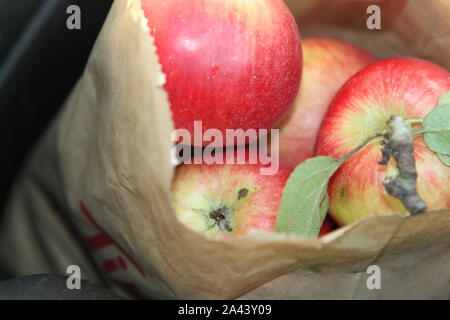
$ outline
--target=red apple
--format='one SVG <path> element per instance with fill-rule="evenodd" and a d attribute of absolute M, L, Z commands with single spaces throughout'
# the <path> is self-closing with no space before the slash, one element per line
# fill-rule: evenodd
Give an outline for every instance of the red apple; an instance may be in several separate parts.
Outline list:
<path fill-rule="evenodd" d="M 335 229 L 334 226 L 334 224 L 331 219 L 327 216 L 324 221 L 322 226 L 319 232 L 319 237 L 323 236 L 329 233 Z"/>
<path fill-rule="evenodd" d="M 341 86 L 355 73 L 375 60 L 367 51 L 343 41 L 324 38 L 311 38 L 302 40 L 303 58 L 303 69 L 302 84 L 290 115 L 281 127 L 280 138 L 280 154 L 296 165 L 313 156 L 315 143 L 320 124 L 332 99 Z"/>
<path fill-rule="evenodd" d="M 387 122 L 391 115 L 398 115 L 408 119 L 423 119 L 431 109 L 435 107 L 440 95 L 450 90 L 450 72 L 433 63 L 415 58 L 392 58 L 376 62 L 363 69 L 349 80 L 336 95 L 323 121 L 317 140 L 317 154 L 339 157 L 349 153 L 370 135 L 387 129 Z M 341 225 L 349 224 L 367 216 L 393 214 L 391 213 L 407 214 L 406 210 L 401 202 L 387 193 L 382 184 L 384 178 L 397 172 L 394 158 L 390 160 L 387 166 L 378 165 L 382 158 L 381 151 L 380 138 L 371 143 L 347 160 L 331 179 L 328 190 L 330 201 L 330 215 Z M 450 168 L 444 165 L 435 154 L 427 148 L 422 137 L 418 135 L 414 141 L 415 156 L 418 175 L 417 186 L 419 194 L 427 204 L 430 210 L 450 207 Z"/>
<path fill-rule="evenodd" d="M 176 129 L 188 129 L 192 136 L 194 121 L 202 121 L 203 129 L 217 128 L 224 134 L 226 129 L 267 129 L 275 127 L 291 106 L 298 91 L 301 74 L 300 38 L 295 20 L 282 0 L 141 0 L 143 9 L 156 45 L 162 68 L 167 77 L 165 88 L 168 93 Z M 203 142 L 203 147 L 209 143 Z"/>

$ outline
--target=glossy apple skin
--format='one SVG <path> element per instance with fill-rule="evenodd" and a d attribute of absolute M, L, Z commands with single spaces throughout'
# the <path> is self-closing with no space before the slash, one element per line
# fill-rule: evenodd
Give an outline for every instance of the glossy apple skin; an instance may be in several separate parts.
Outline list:
<path fill-rule="evenodd" d="M 374 57 L 366 51 L 349 43 L 343 41 L 325 38 L 308 38 L 302 40 L 303 58 L 303 71 L 301 87 L 289 116 L 282 124 L 280 134 L 280 155 L 297 165 L 314 155 L 314 147 L 321 122 L 335 94 L 350 77 L 363 68 L 374 61 Z"/>
<path fill-rule="evenodd" d="M 371 134 L 386 129 L 386 123 L 391 115 L 399 115 L 409 119 L 423 119 L 429 111 L 435 107 L 440 95 L 450 90 L 450 73 L 436 64 L 420 59 L 402 57 L 382 60 L 371 64 L 351 78 L 336 95 L 322 123 L 317 142 L 317 155 L 328 155 L 336 158 L 347 154 Z M 391 213 L 407 214 L 406 210 L 399 200 L 387 194 L 382 185 L 385 176 L 394 174 L 395 160 L 391 159 L 387 166 L 378 165 L 381 158 L 381 139 L 375 140 L 345 162 L 332 178 L 329 185 L 328 192 L 330 199 L 330 214 L 338 224 L 343 225 L 355 222 L 367 216 L 393 214 Z M 416 164 L 418 175 L 417 185 L 418 191 L 430 210 L 450 207 L 450 168 L 444 165 L 435 154 L 427 148 L 422 137 L 418 135 L 414 142 Z"/>
<path fill-rule="evenodd" d="M 162 69 L 168 78 L 165 87 L 168 93 L 176 129 L 187 129 L 193 134 L 193 121 L 203 121 L 203 130 L 217 127 L 223 134 L 226 129 L 269 129 L 276 126 L 292 105 L 299 88 L 301 73 L 300 37 L 295 20 L 282 0 L 141 0 L 144 12 L 156 45 Z M 204 146 L 210 143 L 204 142 Z"/>

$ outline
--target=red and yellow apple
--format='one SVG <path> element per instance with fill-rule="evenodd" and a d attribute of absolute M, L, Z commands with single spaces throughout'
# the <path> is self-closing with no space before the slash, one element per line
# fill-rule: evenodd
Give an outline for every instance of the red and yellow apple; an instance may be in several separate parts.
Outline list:
<path fill-rule="evenodd" d="M 440 96 L 450 90 L 450 73 L 436 64 L 421 59 L 401 57 L 382 60 L 374 63 L 365 68 L 352 77 L 337 93 L 321 125 L 316 147 L 317 155 L 325 155 L 338 158 L 351 152 L 370 135 L 387 129 L 387 121 L 393 114 L 409 119 L 422 119 L 435 107 Z M 383 215 L 396 213 L 408 214 L 400 200 L 389 195 L 384 188 L 382 183 L 385 177 L 397 174 L 395 159 L 391 159 L 386 167 L 377 163 L 382 160 L 380 138 L 367 145 L 360 151 L 348 159 L 333 176 L 329 183 L 330 213 L 334 220 L 341 225 L 353 223 L 367 216 Z M 418 176 L 417 189 L 419 194 L 427 204 L 429 210 L 446 208 L 450 208 L 450 168 L 443 164 L 435 153 L 429 150 L 421 136 L 417 136 L 414 141 L 415 158 Z"/>
<path fill-rule="evenodd" d="M 320 124 L 332 99 L 341 86 L 355 73 L 374 61 L 374 57 L 364 50 L 346 42 L 338 40 L 323 38 L 310 38 L 302 40 L 303 58 L 303 71 L 301 87 L 290 114 L 282 124 L 280 129 L 280 155 L 297 165 L 314 155 L 314 147 Z"/>
<path fill-rule="evenodd" d="M 302 67 L 300 45 L 300 36 L 293 16 L 282 0 L 141 0 L 150 31 L 154 39 L 162 69 L 168 79 L 165 88 L 168 93 L 176 129 L 188 129 L 192 136 L 194 121 L 202 121 L 203 129 L 217 128 L 223 133 L 228 129 L 269 129 L 276 126 L 292 105 L 299 88 Z M 203 146 L 212 144 L 202 142 Z"/>
<path fill-rule="evenodd" d="M 245 235 L 254 230 L 274 232 L 279 205 L 284 187 L 293 169 L 291 165 L 280 159 L 279 169 L 275 175 L 261 175 L 261 169 L 264 165 L 258 164 L 231 164 L 184 164 L 177 167 L 172 187 L 172 197 L 176 214 L 179 220 L 189 228 L 213 239 L 231 238 Z M 331 221 L 326 218 L 320 231 L 319 237 L 333 230 Z"/>
<path fill-rule="evenodd" d="M 175 176 L 172 187 L 172 196 L 176 214 L 179 220 L 189 228 L 215 239 L 241 236 L 246 234 L 253 229 L 265 231 L 274 231 L 276 218 L 284 186 L 294 168 L 280 160 L 278 171 L 272 175 L 262 175 L 260 170 L 264 167 L 260 163 L 251 164 L 247 160 L 245 164 L 184 164 L 176 168 Z"/>

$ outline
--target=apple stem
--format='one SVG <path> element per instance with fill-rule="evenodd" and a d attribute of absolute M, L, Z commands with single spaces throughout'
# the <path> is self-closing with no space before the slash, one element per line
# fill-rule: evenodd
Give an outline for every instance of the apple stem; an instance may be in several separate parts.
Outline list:
<path fill-rule="evenodd" d="M 343 163 L 345 161 L 361 150 L 369 143 L 373 140 L 378 137 L 384 136 L 385 134 L 385 132 L 376 132 L 368 137 L 356 148 L 348 154 L 340 158 L 340 159 Z"/>
<path fill-rule="evenodd" d="M 387 177 L 383 183 L 384 188 L 390 195 L 399 199 L 411 214 L 417 214 L 427 211 L 427 206 L 420 196 L 417 191 L 417 174 L 415 162 L 413 139 L 415 135 L 432 132 L 440 132 L 449 131 L 448 129 L 427 131 L 425 130 L 413 131 L 411 125 L 423 123 L 423 119 L 418 119 L 406 120 L 400 116 L 392 115 L 388 121 L 388 129 L 382 132 L 376 132 L 368 137 L 356 148 L 348 154 L 340 158 L 340 161 L 344 162 L 362 149 L 369 143 L 376 138 L 384 136 L 382 152 L 383 158 L 379 164 L 386 166 L 392 156 L 396 160 L 398 172 L 397 176 Z"/>
<path fill-rule="evenodd" d="M 393 115 L 388 122 L 388 129 L 384 136 L 384 145 L 382 149 L 383 160 L 379 163 L 386 166 L 392 156 L 397 162 L 398 175 L 387 177 L 383 183 L 384 188 L 390 195 L 399 199 L 410 213 L 414 215 L 427 211 L 427 206 L 420 196 L 417 191 L 417 174 L 415 162 L 413 138 L 414 133 L 409 122 L 399 116 Z"/>

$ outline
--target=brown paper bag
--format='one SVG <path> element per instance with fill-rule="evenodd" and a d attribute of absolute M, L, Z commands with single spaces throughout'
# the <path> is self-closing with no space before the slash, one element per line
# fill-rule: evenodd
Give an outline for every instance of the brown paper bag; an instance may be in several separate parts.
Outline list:
<path fill-rule="evenodd" d="M 138 0 L 116 0 L 101 32 L 84 73 L 68 99 L 60 115 L 33 153 L 9 203 L 7 220 L 1 229 L 0 254 L 3 263 L 19 275 L 44 272 L 65 274 L 69 265 L 79 265 L 83 278 L 107 285 L 124 295 L 133 294 L 150 298 L 333 299 L 450 298 L 450 210 L 406 218 L 395 215 L 368 218 L 318 239 L 310 239 L 271 233 L 255 232 L 243 238 L 213 242 L 187 229 L 176 220 L 171 203 L 170 188 L 174 169 L 170 160 L 172 124 L 167 96 L 162 87 L 165 81 Z M 448 1 L 406 1 L 400 6 L 390 6 L 388 1 L 380 1 L 384 11 L 398 13 L 387 15 L 385 30 L 370 32 L 357 24 L 360 8 L 353 13 L 355 20 L 336 21 L 332 13 L 360 7 L 351 2 L 341 1 L 329 7 L 322 1 L 302 2 L 293 0 L 287 2 L 300 22 L 303 35 L 330 35 L 356 42 L 381 57 L 403 54 L 416 55 L 431 59 L 450 68 L 449 5 Z M 367 267 L 376 264 L 381 270 L 381 289 L 369 290 Z"/>

